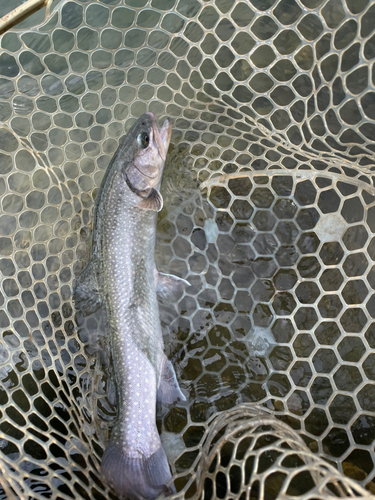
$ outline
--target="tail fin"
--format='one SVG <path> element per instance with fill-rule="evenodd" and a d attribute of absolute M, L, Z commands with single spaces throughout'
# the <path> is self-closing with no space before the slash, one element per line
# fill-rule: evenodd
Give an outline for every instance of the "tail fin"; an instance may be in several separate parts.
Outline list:
<path fill-rule="evenodd" d="M 144 458 L 133 458 L 126 455 L 121 446 L 110 442 L 103 456 L 101 466 L 102 473 L 110 484 L 112 484 L 119 495 L 123 495 L 134 500 L 154 499 L 161 493 L 171 494 L 175 492 L 174 487 L 169 488 L 165 485 L 172 479 L 166 455 L 162 446 L 152 455 L 148 459 Z"/>

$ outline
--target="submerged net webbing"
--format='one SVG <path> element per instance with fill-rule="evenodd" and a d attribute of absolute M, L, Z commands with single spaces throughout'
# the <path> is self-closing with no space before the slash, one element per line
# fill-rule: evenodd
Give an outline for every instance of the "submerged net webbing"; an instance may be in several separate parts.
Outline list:
<path fill-rule="evenodd" d="M 72 285 L 89 257 L 94 198 L 105 171 L 121 137 L 144 111 L 174 118 L 174 128 L 162 186 L 164 205 L 158 223 L 156 262 L 161 271 L 179 275 L 192 283 L 175 304 L 160 304 L 167 353 L 188 400 L 164 410 L 157 420 L 180 498 L 228 498 L 254 499 L 364 497 L 375 493 L 374 447 L 375 433 L 375 266 L 375 191 L 373 178 L 375 143 L 375 5 L 365 0 L 179 0 L 106 0 L 95 2 L 77 1 L 54 2 L 49 20 L 33 29 L 31 18 L 1 37 L 0 72 L 0 274 L 1 278 L 0 311 L 0 498 L 41 499 L 94 499 L 116 498 L 100 478 L 100 462 L 116 413 L 105 350 L 105 334 L 100 316 L 83 319 L 73 308 Z"/>

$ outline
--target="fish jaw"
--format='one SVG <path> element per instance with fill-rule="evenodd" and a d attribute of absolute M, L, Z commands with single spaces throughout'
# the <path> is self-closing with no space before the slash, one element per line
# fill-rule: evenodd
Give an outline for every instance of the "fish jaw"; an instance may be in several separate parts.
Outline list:
<path fill-rule="evenodd" d="M 153 125 L 153 129 L 155 140 L 157 146 L 158 152 L 163 162 L 165 162 L 171 136 L 172 126 L 170 119 L 166 119 L 160 129 L 158 129 L 154 121 Z"/>

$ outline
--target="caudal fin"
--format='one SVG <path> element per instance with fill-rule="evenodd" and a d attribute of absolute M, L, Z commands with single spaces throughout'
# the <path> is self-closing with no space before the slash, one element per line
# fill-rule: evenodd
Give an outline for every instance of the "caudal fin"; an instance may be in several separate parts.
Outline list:
<path fill-rule="evenodd" d="M 163 492 L 171 494 L 175 491 L 174 487 L 169 488 L 165 485 L 172 479 L 166 455 L 162 446 L 152 455 L 148 459 L 144 458 L 133 458 L 126 455 L 121 446 L 110 443 L 105 451 L 102 459 L 101 468 L 103 474 L 109 483 L 113 485 L 118 494 L 137 500 L 153 499 Z"/>

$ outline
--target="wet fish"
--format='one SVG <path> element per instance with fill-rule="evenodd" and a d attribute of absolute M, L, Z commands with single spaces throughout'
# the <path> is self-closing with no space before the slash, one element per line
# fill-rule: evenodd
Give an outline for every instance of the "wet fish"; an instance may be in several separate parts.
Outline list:
<path fill-rule="evenodd" d="M 76 305 L 86 316 L 104 306 L 109 326 L 109 337 L 114 369 L 117 394 L 118 414 L 109 443 L 102 458 L 101 470 L 106 478 L 120 494 L 135 499 L 150 499 L 167 490 L 165 485 L 172 479 L 165 452 L 162 447 L 156 424 L 156 402 L 171 404 L 178 399 L 185 400 L 177 381 L 173 366 L 165 355 L 156 293 L 168 297 L 189 284 L 177 277 L 158 273 L 155 267 L 154 253 L 157 212 L 162 209 L 163 199 L 158 189 L 171 135 L 171 124 L 167 119 L 159 130 L 153 115 L 146 112 L 132 127 L 117 150 L 109 165 L 98 194 L 94 223 L 92 254 L 91 259 L 77 279 L 74 296 Z"/>

